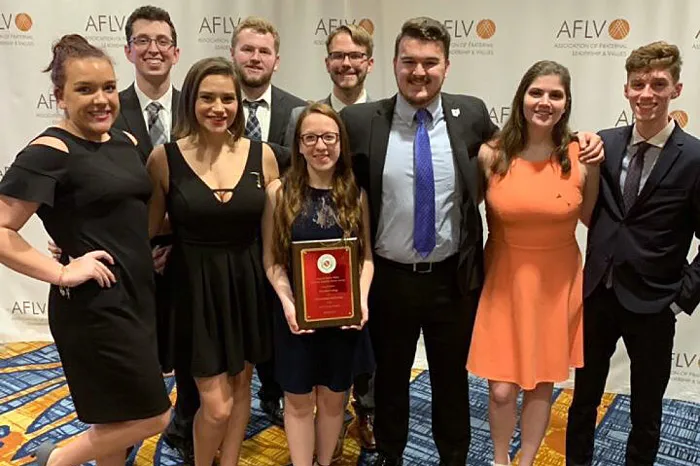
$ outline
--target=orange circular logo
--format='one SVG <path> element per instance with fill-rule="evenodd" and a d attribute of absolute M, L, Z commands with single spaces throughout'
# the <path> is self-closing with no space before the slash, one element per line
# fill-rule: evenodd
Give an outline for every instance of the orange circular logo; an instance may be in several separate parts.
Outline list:
<path fill-rule="evenodd" d="M 670 116 L 683 128 L 687 125 L 689 119 L 688 115 L 685 111 L 681 110 L 673 110 L 675 111 L 670 112 Z"/>
<path fill-rule="evenodd" d="M 491 38 L 495 34 L 496 30 L 496 26 L 495 22 L 489 19 L 481 19 L 477 24 L 476 30 L 478 37 L 485 40 Z"/>
<path fill-rule="evenodd" d="M 30 30 L 33 24 L 32 18 L 28 14 L 24 13 L 18 13 L 15 17 L 15 24 L 18 29 L 23 32 L 26 32 Z"/>
<path fill-rule="evenodd" d="M 609 26 L 608 30 L 610 37 L 616 40 L 620 40 L 626 38 L 630 31 L 630 25 L 628 21 L 624 19 L 619 18 L 612 21 Z"/>
<path fill-rule="evenodd" d="M 373 35 L 374 29 L 374 25 L 372 21 L 368 18 L 364 18 L 359 21 L 358 26 L 363 28 L 364 29 L 371 35 Z"/>

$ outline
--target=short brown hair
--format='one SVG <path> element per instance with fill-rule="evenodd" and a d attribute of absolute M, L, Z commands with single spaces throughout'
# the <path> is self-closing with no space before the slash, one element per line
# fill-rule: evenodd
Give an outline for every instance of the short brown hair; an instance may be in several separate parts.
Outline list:
<path fill-rule="evenodd" d="M 403 24 L 401 30 L 395 41 L 394 59 L 398 57 L 399 45 L 401 40 L 405 37 L 434 42 L 440 42 L 443 46 L 445 60 L 449 58 L 450 37 L 449 33 L 443 24 L 436 20 L 428 17 L 418 17 L 407 20 Z"/>
<path fill-rule="evenodd" d="M 239 80 L 232 63 L 227 59 L 220 57 L 203 58 L 191 66 L 182 84 L 176 121 L 174 127 L 174 135 L 179 139 L 190 136 L 196 136 L 201 129 L 196 117 L 195 109 L 199 88 L 205 77 L 212 75 L 230 76 L 234 84 L 237 103 L 237 112 L 233 122 L 229 129 L 233 136 L 234 140 L 238 140 L 244 133 L 244 114 Z"/>
<path fill-rule="evenodd" d="M 625 66 L 628 75 L 633 72 L 648 71 L 654 69 L 668 70 L 674 81 L 674 83 L 679 81 L 682 62 L 679 49 L 676 45 L 670 44 L 663 41 L 657 41 L 638 48 L 632 51 L 626 61 Z"/>
<path fill-rule="evenodd" d="M 237 37 L 240 32 L 245 29 L 251 29 L 260 34 L 271 34 L 274 39 L 275 54 L 279 54 L 280 38 L 278 31 L 272 23 L 262 17 L 254 16 L 249 16 L 241 21 L 235 28 L 232 34 L 231 43 L 231 48 L 235 47 L 237 41 Z"/>
<path fill-rule="evenodd" d="M 353 43 L 359 46 L 366 48 L 368 58 L 373 57 L 373 41 L 372 37 L 364 27 L 353 24 L 349 24 L 347 25 L 342 25 L 333 30 L 328 36 L 326 40 L 326 45 L 327 53 L 331 52 L 330 47 L 333 40 L 336 36 L 342 33 L 346 33 L 350 36 Z"/>

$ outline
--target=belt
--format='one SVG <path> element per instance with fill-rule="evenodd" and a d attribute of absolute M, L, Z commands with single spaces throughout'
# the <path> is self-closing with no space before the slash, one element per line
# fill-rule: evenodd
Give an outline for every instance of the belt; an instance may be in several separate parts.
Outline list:
<path fill-rule="evenodd" d="M 408 264 L 398 262 L 375 255 L 375 262 L 385 264 L 394 268 L 419 274 L 425 274 L 443 272 L 448 272 L 452 273 L 456 272 L 458 259 L 458 254 L 455 254 L 441 261 L 435 262 L 421 262 Z"/>

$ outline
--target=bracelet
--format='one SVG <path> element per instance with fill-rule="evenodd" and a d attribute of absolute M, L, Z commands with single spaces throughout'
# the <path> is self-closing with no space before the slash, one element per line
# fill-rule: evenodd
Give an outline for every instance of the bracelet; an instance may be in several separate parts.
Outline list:
<path fill-rule="evenodd" d="M 59 276 L 57 286 L 58 284 L 60 295 L 67 299 L 71 298 L 70 297 L 70 291 L 69 287 L 63 285 L 63 279 L 65 271 L 67 267 L 66 265 L 62 265 L 62 267 Z"/>

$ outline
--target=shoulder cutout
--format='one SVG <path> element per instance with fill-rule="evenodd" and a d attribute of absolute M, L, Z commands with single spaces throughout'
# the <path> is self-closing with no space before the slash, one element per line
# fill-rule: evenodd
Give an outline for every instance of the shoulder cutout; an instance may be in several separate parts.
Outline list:
<path fill-rule="evenodd" d="M 53 136 L 42 136 L 33 141 L 28 145 L 41 145 L 53 148 L 65 153 L 69 153 L 69 150 L 65 142 L 60 139 Z"/>
<path fill-rule="evenodd" d="M 135 147 L 136 146 L 138 145 L 138 142 L 136 138 L 130 133 L 126 131 L 123 131 L 124 134 L 131 140 Z"/>

